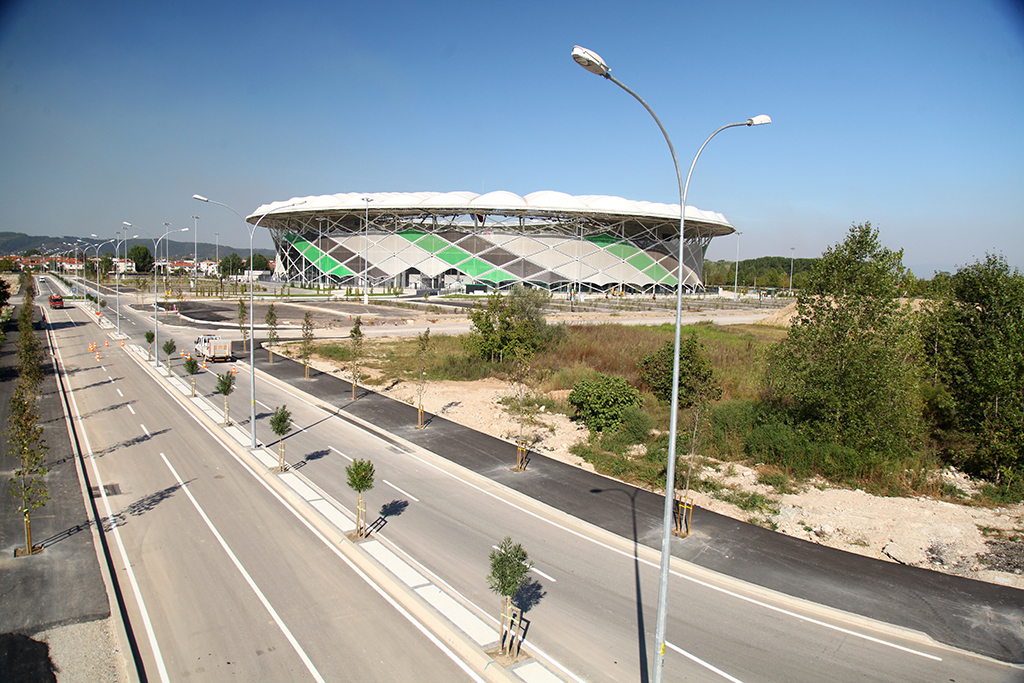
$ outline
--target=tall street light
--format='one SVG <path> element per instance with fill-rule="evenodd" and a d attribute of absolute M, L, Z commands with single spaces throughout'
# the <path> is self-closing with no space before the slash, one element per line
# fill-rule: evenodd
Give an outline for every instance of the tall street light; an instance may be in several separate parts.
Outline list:
<path fill-rule="evenodd" d="M 790 279 L 789 284 L 790 296 L 793 292 L 793 262 L 795 251 L 795 247 L 790 247 L 791 251 L 791 262 Z"/>
<path fill-rule="evenodd" d="M 157 359 L 156 366 L 159 370 L 159 339 L 158 316 L 157 275 L 155 264 L 156 264 L 155 258 L 158 253 L 159 245 L 160 241 L 165 239 L 168 235 L 174 232 L 185 232 L 190 230 L 187 227 L 174 230 L 169 229 L 162 235 L 158 238 L 150 237 L 153 241 L 154 245 L 153 289 L 154 299 L 154 341 L 156 352 L 153 356 Z M 136 227 L 127 222 L 122 222 L 125 227 Z M 147 232 L 139 228 L 134 228 L 144 233 Z M 164 223 L 165 226 L 169 226 L 169 223 Z"/>
<path fill-rule="evenodd" d="M 201 216 L 195 215 L 190 216 L 194 219 L 194 242 L 193 265 L 193 287 L 198 288 L 198 254 L 197 250 L 198 230 L 198 220 Z"/>
<path fill-rule="evenodd" d="M 118 258 L 119 250 L 121 245 L 126 243 L 129 239 L 134 239 L 138 237 L 137 233 L 130 238 L 128 238 L 126 229 L 124 232 L 126 236 L 122 239 L 118 239 L 115 249 L 115 282 L 116 300 L 117 322 L 117 334 L 119 338 L 121 334 L 120 329 L 120 318 L 121 320 L 119 305 L 119 282 L 120 278 Z M 122 231 L 115 232 L 120 237 Z M 125 223 L 126 227 L 131 227 L 130 224 Z"/>
<path fill-rule="evenodd" d="M 257 449 L 256 432 L 256 415 L 255 411 L 256 397 L 254 338 L 253 284 L 253 238 L 255 231 L 259 224 L 271 211 L 264 213 L 249 229 L 249 224 L 242 215 L 228 205 L 210 199 L 194 193 L 193 199 L 203 202 L 215 204 L 228 209 L 241 219 L 249 231 L 249 244 L 250 248 L 249 269 L 249 338 L 251 395 L 250 420 L 251 449 Z M 298 202 L 273 209 L 274 211 L 293 207 L 305 203 L 306 199 Z"/>
<path fill-rule="evenodd" d="M 99 248 L 105 245 L 116 241 L 116 239 L 111 239 L 98 244 L 87 247 L 82 251 L 87 251 L 88 248 L 95 247 L 97 251 L 96 256 L 97 262 L 96 266 L 97 274 L 96 299 L 96 313 L 98 317 L 101 313 L 100 306 L 100 286 L 99 281 L 100 275 Z M 98 238 L 97 234 L 91 234 L 91 237 Z M 87 281 L 87 273 L 86 275 L 86 283 Z"/>
<path fill-rule="evenodd" d="M 368 211 L 369 205 L 374 199 L 370 197 L 361 197 L 366 206 L 365 212 L 364 227 L 365 236 L 364 237 L 364 252 L 363 275 L 363 302 L 364 306 L 368 306 L 368 243 L 369 239 L 368 216 Z"/>
<path fill-rule="evenodd" d="M 701 153 L 710 140 L 721 131 L 732 127 L 760 125 L 770 123 L 771 119 L 763 114 L 741 122 L 724 125 L 713 132 L 701 146 L 694 158 L 684 185 L 672 143 L 660 120 L 642 98 L 610 74 L 610 68 L 599 55 L 583 47 L 574 46 L 572 56 L 575 61 L 588 71 L 611 81 L 636 99 L 654 119 L 666 140 L 675 166 L 680 193 L 680 219 L 677 273 L 677 293 L 669 441 L 662 539 L 658 608 L 656 627 L 655 660 L 652 667 L 653 683 L 661 683 L 663 676 L 669 571 L 670 567 L 672 524 L 674 500 L 676 445 L 680 364 L 679 359 L 681 336 L 682 290 L 684 251 L 684 239 L 686 196 L 693 169 Z"/>
<path fill-rule="evenodd" d="M 328 219 L 325 217 L 317 217 L 318 225 L 318 242 L 317 247 L 320 253 L 318 257 L 318 288 L 323 289 L 323 221 Z"/>
<path fill-rule="evenodd" d="M 743 233 L 739 231 L 736 231 L 737 241 L 737 248 L 735 268 L 734 291 L 735 296 L 737 301 L 739 300 L 738 285 L 738 268 L 740 248 L 740 242 L 739 238 Z"/>

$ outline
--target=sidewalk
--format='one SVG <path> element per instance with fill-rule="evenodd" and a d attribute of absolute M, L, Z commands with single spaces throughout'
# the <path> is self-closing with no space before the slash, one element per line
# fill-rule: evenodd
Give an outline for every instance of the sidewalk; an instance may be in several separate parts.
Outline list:
<path fill-rule="evenodd" d="M 673 540 L 672 555 L 703 567 L 786 594 L 928 634 L 939 642 L 1005 661 L 1024 663 L 1024 591 L 878 560 L 814 544 L 697 508 L 693 514 L 693 532 L 689 538 Z M 329 374 L 310 369 L 310 380 L 305 380 L 302 364 L 276 354 L 272 365 L 265 350 L 256 353 L 256 368 L 338 409 L 340 417 L 351 415 L 378 427 L 383 438 L 392 434 L 575 517 L 655 549 L 660 549 L 664 497 L 531 452 L 527 472 L 512 471 L 516 461 L 515 445 L 432 415 L 425 430 L 417 430 L 417 409 L 360 387 L 358 401 L 351 401 L 351 383 Z M 247 360 L 248 353 L 235 356 Z"/>
<path fill-rule="evenodd" d="M 92 516 L 86 508 L 78 472 L 79 462 L 71 443 L 52 365 L 47 360 L 39 407 L 44 440 L 49 449 L 46 461 L 51 470 L 46 478 L 51 500 L 32 514 L 32 544 L 44 546 L 43 553 L 15 559 L 14 550 L 25 546 L 24 524 L 15 499 L 7 490 L 7 482 L 17 464 L 15 458 L 0 457 L 0 634 L 0 661 L 21 668 L 11 671 L 11 680 L 53 680 L 51 666 L 61 672 L 61 681 L 112 681 L 125 679 L 125 664 L 119 652 L 106 589 L 93 540 Z M 18 305 L 7 327 L 7 339 L 0 351 L 0 423 L 6 424 L 10 398 L 17 383 Z M 37 310 L 36 333 L 41 337 L 48 357 L 49 349 Z M 7 456 L 7 438 L 0 436 L 0 456 Z"/>

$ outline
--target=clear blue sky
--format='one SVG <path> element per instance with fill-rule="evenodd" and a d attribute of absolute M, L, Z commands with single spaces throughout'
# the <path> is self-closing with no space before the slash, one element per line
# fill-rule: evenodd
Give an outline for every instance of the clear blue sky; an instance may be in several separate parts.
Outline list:
<path fill-rule="evenodd" d="M 905 249 L 904 263 L 924 277 L 997 251 L 1024 269 L 1024 17 L 1019 0 L 836 2 L 689 2 L 388 2 L 155 2 L 25 0 L 0 6 L 0 230 L 53 235 L 112 235 L 124 220 L 156 231 L 166 221 L 190 228 L 199 213 L 199 240 L 244 246 L 249 235 L 230 211 L 190 200 L 195 192 L 223 202 L 246 214 L 271 201 L 337 192 L 549 190 L 675 203 L 679 195 L 667 148 L 650 116 L 627 94 L 572 62 L 571 47 L 578 43 L 603 55 L 617 77 L 644 97 L 662 119 L 686 169 L 704 138 L 722 124 L 768 113 L 773 125 L 724 131 L 708 146 L 696 168 L 687 203 L 722 213 L 742 232 L 740 258 L 770 255 L 813 257 L 843 238 L 850 224 L 871 221 L 888 247 Z M 733 260 L 737 237 L 715 240 L 707 257 Z M 256 244 L 271 246 L 265 232 Z"/>

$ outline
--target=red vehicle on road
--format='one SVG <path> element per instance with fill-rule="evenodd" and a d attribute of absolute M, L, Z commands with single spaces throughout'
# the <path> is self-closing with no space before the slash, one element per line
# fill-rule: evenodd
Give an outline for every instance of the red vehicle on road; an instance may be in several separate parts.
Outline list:
<path fill-rule="evenodd" d="M 49 297 L 49 304 L 51 309 L 63 309 L 63 296 L 54 294 Z"/>

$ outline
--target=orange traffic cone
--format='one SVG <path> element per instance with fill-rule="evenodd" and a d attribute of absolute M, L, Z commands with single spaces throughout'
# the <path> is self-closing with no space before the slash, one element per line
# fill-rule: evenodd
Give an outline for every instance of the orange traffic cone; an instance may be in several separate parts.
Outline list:
<path fill-rule="evenodd" d="M 109 348 L 109 342 L 106 340 L 105 339 L 104 346 L 105 348 Z"/>

